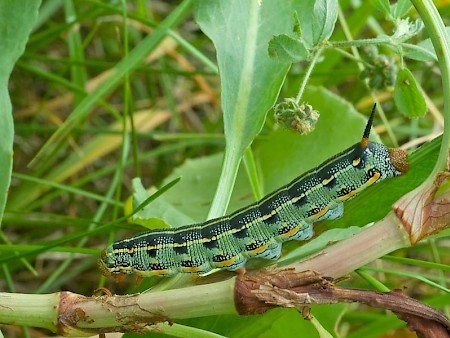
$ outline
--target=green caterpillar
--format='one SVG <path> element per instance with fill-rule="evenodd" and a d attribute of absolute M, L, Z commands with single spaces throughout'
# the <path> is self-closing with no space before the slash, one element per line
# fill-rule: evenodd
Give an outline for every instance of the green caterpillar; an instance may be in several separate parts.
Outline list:
<path fill-rule="evenodd" d="M 390 149 L 383 145 L 368 140 L 375 110 L 374 106 L 361 141 L 327 160 L 317 167 L 306 172 L 291 182 L 260 200 L 227 216 L 209 220 L 203 223 L 187 225 L 171 229 L 154 229 L 114 243 L 104 250 L 101 257 L 101 267 L 105 274 L 136 274 L 143 277 L 156 275 L 163 276 L 171 276 L 180 272 L 202 274 L 217 268 L 231 270 L 242 269 L 248 259 L 256 257 L 271 259 L 276 259 L 280 256 L 282 243 L 289 240 L 307 240 L 313 235 L 313 224 L 319 220 L 339 218 L 343 213 L 343 202 L 354 197 L 367 187 L 388 178 L 400 175 L 408 170 L 408 165 L 405 151 L 398 149 Z"/>

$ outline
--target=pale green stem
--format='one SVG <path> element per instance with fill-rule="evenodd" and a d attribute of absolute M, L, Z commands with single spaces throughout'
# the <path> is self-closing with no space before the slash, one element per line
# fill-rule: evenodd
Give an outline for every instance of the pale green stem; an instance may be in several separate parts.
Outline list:
<path fill-rule="evenodd" d="M 296 103 L 300 103 L 302 97 L 307 84 L 313 70 L 315 66 L 325 47 L 326 46 L 320 46 L 315 52 L 314 56 L 309 65 L 306 72 L 296 98 Z"/>
<path fill-rule="evenodd" d="M 208 215 L 208 219 L 209 219 L 221 216 L 224 214 L 229 203 L 231 197 L 231 193 L 236 179 L 241 157 L 238 151 L 235 150 L 228 146 L 225 151 L 221 174 L 219 182 L 213 201 L 211 208 Z"/>
<path fill-rule="evenodd" d="M 378 45 L 391 44 L 392 42 L 390 38 L 388 37 L 382 37 L 384 38 L 364 39 L 359 40 L 341 41 L 330 41 L 329 44 L 330 47 L 362 47 L 372 45 Z"/>
<path fill-rule="evenodd" d="M 429 35 L 437 55 L 441 73 L 442 83 L 442 91 L 444 98 L 444 131 L 438 159 L 430 176 L 434 178 L 436 174 L 444 169 L 447 162 L 450 143 L 450 129 L 449 125 L 450 117 L 450 42 L 443 22 L 432 0 L 410 0 L 423 20 L 425 27 Z"/>
<path fill-rule="evenodd" d="M 262 187 L 258 175 L 255 161 L 251 147 L 248 147 L 243 158 L 245 167 L 253 193 L 255 200 L 259 200 L 264 196 Z"/>

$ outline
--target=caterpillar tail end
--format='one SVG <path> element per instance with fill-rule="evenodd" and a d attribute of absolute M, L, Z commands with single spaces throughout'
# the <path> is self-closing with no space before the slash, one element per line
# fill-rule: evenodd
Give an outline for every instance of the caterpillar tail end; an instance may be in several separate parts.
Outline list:
<path fill-rule="evenodd" d="M 405 150 L 397 148 L 389 148 L 389 153 L 391 161 L 391 162 L 396 169 L 401 173 L 399 174 L 403 174 L 407 172 L 409 168 L 409 165 L 407 159 L 407 154 Z"/>
<path fill-rule="evenodd" d="M 106 249 L 102 251 L 101 256 L 97 263 L 98 267 L 100 271 L 105 277 L 109 279 L 113 279 L 117 282 L 119 282 L 123 280 L 126 276 L 126 274 L 122 273 L 114 273 L 109 269 L 107 265 L 108 259 L 107 251 Z"/>
<path fill-rule="evenodd" d="M 102 274 L 106 277 L 111 277 L 112 273 L 108 270 L 105 263 L 106 257 L 106 250 L 102 250 L 101 256 L 97 263 L 98 268 Z"/>

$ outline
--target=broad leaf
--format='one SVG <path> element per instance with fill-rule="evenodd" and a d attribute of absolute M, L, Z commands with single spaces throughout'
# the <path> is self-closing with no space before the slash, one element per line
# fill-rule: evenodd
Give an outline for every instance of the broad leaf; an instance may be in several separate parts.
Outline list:
<path fill-rule="evenodd" d="M 206 220 L 220 172 L 222 154 L 215 154 L 210 156 L 189 160 L 173 171 L 169 176 L 165 178 L 162 184 L 166 184 L 177 177 L 181 177 L 181 181 L 174 187 L 144 209 L 145 213 L 139 214 L 145 219 L 158 218 L 172 227 L 176 227 L 187 224 L 197 222 L 202 222 Z M 245 205 L 253 202 L 252 196 L 247 177 L 240 173 L 238 176 L 232 199 L 229 207 L 229 211 L 233 211 Z"/>
<path fill-rule="evenodd" d="M 300 2 L 300 8 L 298 11 L 299 20 L 304 40 L 311 46 L 315 46 L 326 40 L 328 40 L 333 32 L 338 13 L 338 0 L 305 0 Z"/>
<path fill-rule="evenodd" d="M 14 65 L 19 57 L 23 52 L 30 33 L 37 18 L 40 4 L 40 0 L 30 0 L 16 1 L 0 0 L 0 46 L 1 56 L 0 79 L 0 124 L 1 128 L 0 147 L 0 166 L 1 170 L 0 181 L 0 221 L 1 221 L 6 202 L 6 198 L 10 182 L 12 167 L 13 142 L 14 128 L 12 114 L 12 108 L 8 91 L 8 81 Z"/>
<path fill-rule="evenodd" d="M 306 47 L 304 42 L 300 39 L 291 37 L 285 34 L 283 34 L 275 37 L 270 41 L 269 46 L 269 54 L 271 58 L 280 62 L 290 63 L 302 61 L 308 57 L 309 53 Z"/>
<path fill-rule="evenodd" d="M 237 0 L 217 1 L 204 1 L 196 0 L 194 8 L 195 18 L 205 34 L 209 36 L 215 45 L 221 81 L 221 103 L 224 116 L 224 125 L 226 140 L 226 146 L 221 177 L 210 212 L 209 217 L 219 216 L 223 214 L 229 201 L 240 161 L 246 149 L 251 143 L 262 127 L 268 110 L 273 106 L 277 97 L 290 64 L 277 62 L 270 58 L 267 51 L 269 40 L 275 35 L 291 33 L 295 24 L 292 19 L 295 11 L 294 1 L 285 1 L 281 7 L 277 0 L 257 1 L 241 1 Z"/>
<path fill-rule="evenodd" d="M 426 105 L 425 100 L 418 86 L 412 73 L 407 68 L 403 68 L 398 72 L 394 90 L 394 99 L 399 111 L 409 117 L 420 117 L 424 115 L 426 111 Z"/>
<path fill-rule="evenodd" d="M 270 0 L 261 2 L 251 1 L 227 0 L 229 1 L 195 1 L 195 17 L 202 30 L 214 43 L 216 50 L 221 82 L 221 98 L 224 117 L 224 124 L 227 148 L 241 155 L 250 144 L 261 128 L 267 112 L 274 104 L 289 66 L 274 61 L 269 58 L 267 51 L 269 40 L 275 35 L 291 32 L 294 26 L 292 1 L 286 2 L 281 7 L 278 1 Z"/>
<path fill-rule="evenodd" d="M 184 214 L 171 204 L 166 201 L 163 195 L 158 198 L 137 213 L 131 216 L 130 221 L 135 224 L 139 224 L 149 229 L 168 228 L 172 225 L 179 224 L 185 224 L 194 223 L 192 219 Z M 132 182 L 133 191 L 133 195 L 127 202 L 128 209 L 126 212 L 127 214 L 138 207 L 142 203 L 151 195 L 155 192 L 155 189 L 151 189 L 151 191 L 147 191 L 144 187 L 140 178 L 134 178 Z M 132 204 L 128 202 L 132 200 Z"/>
<path fill-rule="evenodd" d="M 365 127 L 366 121 L 348 102 L 329 91 L 323 88 L 309 87 L 305 93 L 305 97 L 310 104 L 320 111 L 321 116 L 314 132 L 306 136 L 302 136 L 286 130 L 278 130 L 267 135 L 261 140 L 257 140 L 253 146 L 257 166 L 260 170 L 260 179 L 265 195 L 288 183 L 293 179 L 307 170 L 316 166 L 328 158 L 360 140 Z M 180 182 L 157 200 L 163 200 L 173 208 L 198 222 L 205 221 L 207 213 L 220 172 L 220 154 L 187 161 L 164 180 L 163 185 L 177 177 L 182 177 Z M 228 212 L 232 212 L 239 208 L 254 202 L 249 183 L 244 170 L 240 170 Z M 159 210 L 155 207 L 152 215 L 164 218 Z M 169 225 L 176 226 L 187 224 L 181 219 Z M 370 139 L 379 140 L 373 132 Z M 154 203 L 145 208 L 151 211 Z M 379 198 L 379 204 L 383 204 L 383 198 Z"/>

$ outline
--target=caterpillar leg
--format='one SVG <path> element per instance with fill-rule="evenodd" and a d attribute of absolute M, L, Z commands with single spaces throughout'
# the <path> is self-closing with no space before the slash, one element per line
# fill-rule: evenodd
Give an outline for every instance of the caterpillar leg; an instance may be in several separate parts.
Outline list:
<path fill-rule="evenodd" d="M 343 215 L 344 211 L 344 207 L 343 203 L 337 203 L 337 204 L 328 210 L 326 219 L 332 220 L 335 219 L 339 218 Z"/>
<path fill-rule="evenodd" d="M 240 275 L 242 275 L 246 273 L 246 269 L 243 265 L 243 267 L 241 267 L 235 270 L 234 272 Z"/>
<path fill-rule="evenodd" d="M 211 263 L 210 264 L 216 268 L 225 269 L 231 271 L 235 271 L 239 269 L 244 266 L 247 260 L 242 254 L 238 254 L 234 256 L 230 257 L 226 255 L 222 254 L 219 254 L 214 256 Z"/>
<path fill-rule="evenodd" d="M 311 238 L 314 234 L 313 229 L 313 224 L 308 222 L 302 221 L 292 221 L 288 222 L 285 222 L 278 232 L 277 240 L 281 242 L 285 242 L 291 240 L 307 240 Z"/>

